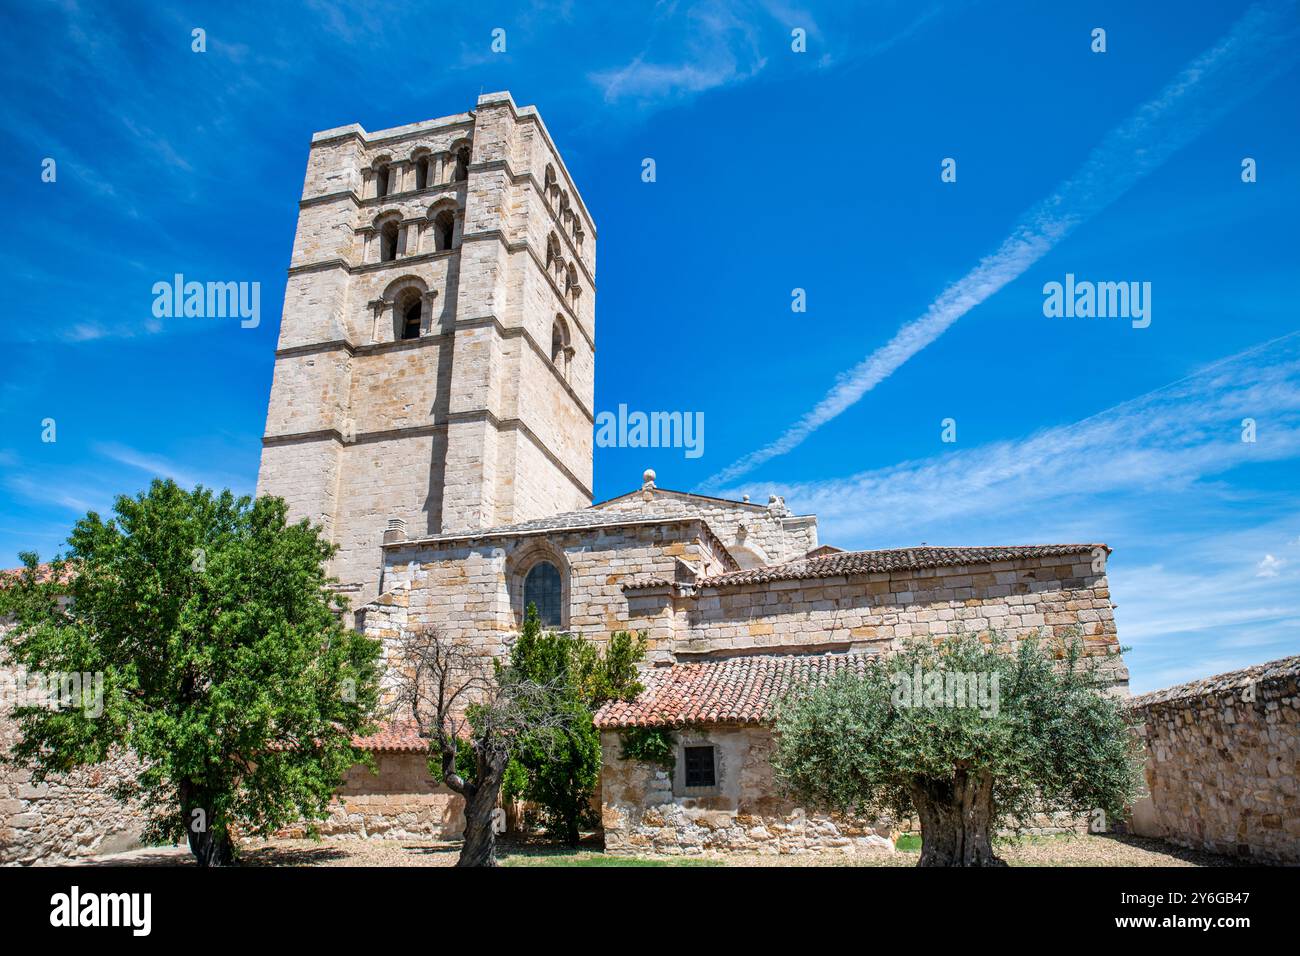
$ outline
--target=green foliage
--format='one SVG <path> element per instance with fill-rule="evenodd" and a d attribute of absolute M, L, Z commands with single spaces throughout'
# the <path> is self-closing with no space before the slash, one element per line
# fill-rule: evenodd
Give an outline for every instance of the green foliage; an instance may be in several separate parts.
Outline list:
<path fill-rule="evenodd" d="M 1094 658 L 1082 658 L 1077 641 L 1057 660 L 1034 641 L 1009 642 L 997 637 L 987 645 L 974 636 L 958 635 L 937 645 L 925 638 L 910 642 L 899 655 L 869 660 L 862 677 L 844 670 L 821 684 L 792 693 L 778 708 L 773 768 L 785 792 L 818 807 L 847 812 L 891 811 L 903 817 L 913 812 L 913 785 L 954 780 L 955 772 L 992 774 L 994 810 L 998 826 L 1023 824 L 1032 813 L 1059 811 L 1078 813 L 1104 812 L 1109 819 L 1121 819 L 1140 786 L 1142 764 L 1138 745 L 1130 731 L 1118 700 L 1102 692 Z M 898 694 L 906 679 L 933 673 L 983 675 L 988 689 L 996 678 L 995 707 L 902 706 Z"/>
<path fill-rule="evenodd" d="M 635 727 L 620 732 L 621 747 L 620 758 L 642 761 L 656 765 L 670 773 L 675 769 L 676 737 L 669 728 Z"/>
<path fill-rule="evenodd" d="M 576 844 L 581 828 L 596 823 L 592 800 L 600 772 L 601 757 L 600 736 L 591 719 L 596 709 L 609 700 L 630 698 L 642 690 L 636 679 L 636 663 L 644 657 L 645 637 L 624 632 L 613 633 L 603 654 L 596 644 L 571 634 L 543 631 L 534 606 L 529 604 L 521 632 L 511 648 L 510 665 L 523 679 L 560 688 L 558 705 L 565 714 L 564 731 L 523 736 L 513 755 L 525 781 L 518 794 L 539 806 L 550 833 Z"/>
<path fill-rule="evenodd" d="M 65 559 L 56 559 L 54 581 L 38 583 L 35 554 L 23 554 L 26 570 L 15 584 L 0 591 L 0 614 L 14 614 L 16 626 L 3 643 L 14 661 L 32 672 L 98 672 L 103 674 L 102 714 L 80 709 L 16 708 L 22 738 L 13 751 L 14 761 L 32 768 L 34 779 L 105 759 L 113 747 L 137 754 L 145 769 L 118 796 L 137 795 L 149 816 L 146 838 L 166 842 L 186 836 L 187 808 L 203 807 L 210 833 L 224 840 L 233 825 L 245 834 L 264 835 L 301 818 L 325 818 L 328 802 L 348 767 L 366 758 L 349 743 L 353 732 L 364 732 L 377 701 L 378 644 L 341 626 L 322 566 L 333 549 L 307 521 L 288 526 L 284 501 L 185 490 L 170 481 L 155 481 L 146 495 L 117 497 L 110 521 L 93 512 L 75 523 Z"/>

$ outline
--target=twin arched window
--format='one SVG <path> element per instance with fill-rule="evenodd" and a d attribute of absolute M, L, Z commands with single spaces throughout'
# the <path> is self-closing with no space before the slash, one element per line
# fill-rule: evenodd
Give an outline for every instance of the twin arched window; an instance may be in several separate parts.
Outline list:
<path fill-rule="evenodd" d="M 531 604 L 536 606 L 541 624 L 546 627 L 562 627 L 562 581 L 560 573 L 555 565 L 547 561 L 540 561 L 527 572 L 524 583 L 523 605 L 525 610 Z"/>

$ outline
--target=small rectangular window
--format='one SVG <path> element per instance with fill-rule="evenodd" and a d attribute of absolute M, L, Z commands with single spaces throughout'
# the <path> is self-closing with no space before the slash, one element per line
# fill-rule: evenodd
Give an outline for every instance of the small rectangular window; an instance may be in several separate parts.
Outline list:
<path fill-rule="evenodd" d="M 685 786 L 689 788 L 702 787 L 712 787 L 716 785 L 714 754 L 715 748 L 711 746 L 689 746 L 684 748 L 684 758 Z"/>

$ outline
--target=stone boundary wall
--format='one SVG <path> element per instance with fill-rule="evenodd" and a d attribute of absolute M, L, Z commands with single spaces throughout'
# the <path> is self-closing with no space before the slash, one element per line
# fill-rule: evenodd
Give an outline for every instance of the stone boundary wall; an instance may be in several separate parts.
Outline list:
<path fill-rule="evenodd" d="M 110 792 L 114 785 L 135 776 L 140 765 L 129 755 L 119 755 L 102 764 L 51 777 L 43 784 L 32 783 L 30 771 L 0 762 L 0 865 L 58 864 L 91 855 L 137 848 L 145 820 L 138 807 L 115 800 Z M 15 704 L 11 690 L 26 685 L 26 674 L 13 667 L 0 665 L 0 755 L 7 757 L 19 737 L 19 727 L 11 715 Z M 0 636 L 8 627 L 0 623 Z"/>
<path fill-rule="evenodd" d="M 330 806 L 328 819 L 316 822 L 320 836 L 331 839 L 451 840 L 461 837 L 464 827 L 463 798 L 433 780 L 427 768 L 427 753 L 375 753 L 378 777 L 363 765 L 357 765 L 347 772 L 344 782 Z M 286 828 L 279 834 L 286 837 L 305 836 L 306 826 Z"/>
<path fill-rule="evenodd" d="M 1161 837 L 1179 845 L 1273 863 L 1300 863 L 1300 691 L 1300 658 L 1296 656 L 1139 696 L 1128 703 L 1147 751 L 1146 777 L 1150 798 L 1135 805 L 1132 824 L 1138 834 Z"/>

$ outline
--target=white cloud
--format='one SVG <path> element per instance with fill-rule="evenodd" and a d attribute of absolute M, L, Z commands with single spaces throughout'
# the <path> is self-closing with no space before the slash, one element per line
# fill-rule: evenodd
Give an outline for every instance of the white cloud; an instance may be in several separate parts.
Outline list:
<path fill-rule="evenodd" d="M 1257 566 L 1257 577 L 1277 577 L 1281 568 L 1287 564 L 1286 560 L 1277 558 L 1270 553 L 1265 555 L 1260 561 Z"/>
<path fill-rule="evenodd" d="M 1077 499 L 1110 500 L 1108 496 L 1140 494 L 1168 499 L 1200 480 L 1251 462 L 1278 461 L 1300 456 L 1300 333 L 1293 334 L 1224 359 L 1186 378 L 1072 424 L 1049 428 L 1024 438 L 1005 440 L 825 481 L 734 486 L 727 494 L 749 493 L 757 500 L 774 488 L 797 510 L 818 513 L 827 532 L 838 541 L 876 541 L 897 534 L 901 514 L 913 528 L 948 527 L 963 520 L 995 520 L 1001 529 L 1062 527 L 1073 511 L 1060 505 Z M 1270 423 L 1266 435 L 1254 443 L 1241 442 L 1237 422 L 1248 415 Z"/>
<path fill-rule="evenodd" d="M 96 446 L 96 451 L 112 460 L 157 477 L 170 478 L 183 487 L 190 488 L 199 483 L 197 478 L 190 472 L 180 468 L 161 456 L 152 455 L 115 443 L 101 443 Z"/>
<path fill-rule="evenodd" d="M 1126 121 L 1108 133 L 1072 177 L 1025 215 L 998 249 L 938 296 L 921 317 L 903 325 L 890 341 L 842 375 L 820 402 L 774 441 L 735 462 L 701 484 L 703 489 L 712 490 L 797 447 L 819 428 L 848 409 L 971 310 L 1025 272 L 1083 222 L 1098 214 L 1155 168 L 1292 64 L 1282 52 L 1295 38 L 1295 27 L 1286 21 L 1286 5 L 1259 4 L 1251 8 L 1216 45 L 1190 63 L 1156 97 L 1140 106 Z"/>

